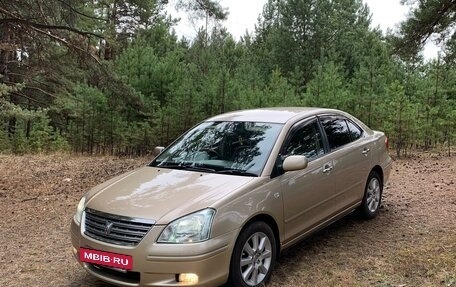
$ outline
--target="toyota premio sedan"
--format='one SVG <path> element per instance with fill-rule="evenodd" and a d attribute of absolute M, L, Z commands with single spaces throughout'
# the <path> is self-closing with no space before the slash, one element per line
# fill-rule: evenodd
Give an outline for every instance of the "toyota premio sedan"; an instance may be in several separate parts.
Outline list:
<path fill-rule="evenodd" d="M 206 120 L 189 130 L 165 149 L 148 165 L 116 177 L 92 189 L 81 198 L 71 225 L 73 253 L 84 269 L 101 280 L 120 286 L 217 286 L 227 282 L 232 286 L 256 286 L 264 284 L 270 278 L 274 263 L 281 251 L 356 209 L 367 219 L 375 218 L 379 211 L 383 187 L 390 174 L 391 159 L 387 151 L 387 137 L 381 132 L 372 130 L 353 116 L 338 110 L 314 108 L 272 108 L 230 112 Z"/>

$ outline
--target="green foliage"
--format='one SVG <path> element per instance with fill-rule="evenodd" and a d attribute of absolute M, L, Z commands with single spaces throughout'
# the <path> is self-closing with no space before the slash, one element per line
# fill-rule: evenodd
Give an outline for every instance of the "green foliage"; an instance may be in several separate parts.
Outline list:
<path fill-rule="evenodd" d="M 21 116 L 25 117 L 30 116 L 30 113 L 22 108 L 21 106 L 14 103 L 8 100 L 9 95 L 22 89 L 24 85 L 18 84 L 14 86 L 10 86 L 0 83 L 0 120 L 9 119 L 7 118 Z"/>
<path fill-rule="evenodd" d="M 359 51 L 362 40 L 369 32 L 369 15 L 367 9 L 360 0 L 318 1 L 284 0 L 277 1 L 271 0 L 265 6 L 262 20 L 258 23 L 255 51 L 258 56 L 258 61 L 264 75 L 268 75 L 277 65 L 287 78 L 298 71 L 302 77 L 299 85 L 305 86 L 312 79 L 318 63 L 314 60 L 338 54 L 337 65 L 341 65 L 343 71 L 351 75 L 358 63 L 356 55 Z"/>
<path fill-rule="evenodd" d="M 307 85 L 306 101 L 306 105 L 320 107 L 346 109 L 349 105 L 351 100 L 350 98 L 350 94 L 346 89 L 346 84 L 339 67 L 338 68 L 332 60 L 318 65 L 313 78 Z"/>
<path fill-rule="evenodd" d="M 177 8 L 182 9 L 188 12 L 194 18 L 200 18 L 209 17 L 218 20 L 224 20 L 228 17 L 228 13 L 217 1 L 207 0 L 177 0 Z"/>
<path fill-rule="evenodd" d="M 269 81 L 264 90 L 259 103 L 255 106 L 262 107 L 290 106 L 295 106 L 299 105 L 300 100 L 293 92 L 293 87 L 288 83 L 287 79 L 283 76 L 278 68 L 273 71 Z"/>
<path fill-rule="evenodd" d="M 416 115 L 414 112 L 413 105 L 410 100 L 406 96 L 404 88 L 398 81 L 394 81 L 388 88 L 387 93 L 387 98 L 388 100 L 383 108 L 383 110 L 391 111 L 384 120 L 383 126 L 385 127 L 385 132 L 392 138 L 392 145 L 396 151 L 398 157 L 402 153 L 406 153 L 407 148 L 411 141 L 410 137 L 416 130 L 414 119 Z"/>
<path fill-rule="evenodd" d="M 398 53 L 405 58 L 411 58 L 416 57 L 431 36 L 435 36 L 439 43 L 444 43 L 445 51 L 447 59 L 454 62 L 456 59 L 456 35 L 454 27 L 456 20 L 456 2 L 453 0 L 422 0 L 416 4 L 407 20 L 401 24 L 400 34 L 391 36 L 391 39 L 396 48 Z M 418 1 L 409 1 L 414 4 Z M 410 2 L 404 0 L 402 2 Z"/>
<path fill-rule="evenodd" d="M 0 73 L 0 151 L 17 153 L 67 151 L 94 154 L 146 154 L 156 145 L 167 145 L 181 133 L 200 121 L 216 114 L 239 109 L 279 106 L 317 106 L 347 110 L 372 127 L 386 132 L 398 156 L 406 155 L 411 149 L 429 149 L 445 147 L 450 153 L 456 137 L 456 71 L 450 52 L 453 41 L 447 40 L 447 53 L 436 61 L 424 62 L 414 57 L 398 58 L 390 45 L 396 41 L 407 44 L 407 31 L 424 27 L 440 8 L 439 3 L 448 3 L 443 0 L 422 1 L 411 17 L 403 26 L 404 38 L 384 38 L 380 31 L 370 28 L 370 12 L 361 0 L 325 0 L 313 1 L 291 0 L 270 0 L 265 6 L 254 34 L 247 34 L 238 41 L 219 24 L 210 31 L 202 27 L 193 40 L 178 39 L 172 29 L 174 21 L 163 13 L 163 2 L 154 0 L 90 1 L 7 1 L 0 12 L 5 20 L 0 22 L 0 67 L 6 67 Z M 219 20 L 226 18 L 226 11 L 214 1 L 177 1 L 178 6 L 196 17 Z M 454 20 L 445 12 L 432 31 L 446 35 Z M 49 7 L 45 14 L 41 13 L 43 7 Z M 38 32 L 35 22 L 41 24 Z M 455 10 L 453 6 L 444 11 Z"/>
<path fill-rule="evenodd" d="M 51 122 L 45 113 L 41 113 L 39 117 L 32 123 L 32 127 L 30 133 L 30 135 L 27 140 L 27 151 L 32 152 L 36 152 L 40 153 L 45 152 L 68 151 L 70 147 L 68 143 L 65 138 L 61 136 L 58 132 L 51 127 Z"/>

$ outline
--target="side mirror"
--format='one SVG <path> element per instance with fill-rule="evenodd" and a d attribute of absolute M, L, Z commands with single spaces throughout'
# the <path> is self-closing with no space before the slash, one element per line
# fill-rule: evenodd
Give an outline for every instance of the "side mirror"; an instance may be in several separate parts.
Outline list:
<path fill-rule="evenodd" d="M 297 155 L 291 155 L 293 156 L 288 156 L 284 161 L 282 167 L 285 172 L 289 171 L 293 171 L 305 169 L 306 168 L 308 164 L 308 160 L 305 156 Z"/>
<path fill-rule="evenodd" d="M 152 154 L 154 158 L 158 156 L 165 148 L 161 146 L 157 146 L 153 149 Z"/>

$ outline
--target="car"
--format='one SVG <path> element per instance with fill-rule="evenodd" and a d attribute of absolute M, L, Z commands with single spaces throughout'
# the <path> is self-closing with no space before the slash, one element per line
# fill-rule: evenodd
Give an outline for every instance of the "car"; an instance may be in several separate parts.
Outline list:
<path fill-rule="evenodd" d="M 292 107 L 288 108 L 269 108 L 235 111 L 212 117 L 193 127 L 164 149 L 148 165 L 116 177 L 88 191 L 81 199 L 71 223 L 72 252 L 84 269 L 101 280 L 120 286 L 217 286 L 227 283 L 233 286 L 260 286 L 267 282 L 280 252 L 355 210 L 365 218 L 372 219 L 379 213 L 383 188 L 389 177 L 392 161 L 388 153 L 388 140 L 383 132 L 372 130 L 350 114 L 334 109 Z"/>

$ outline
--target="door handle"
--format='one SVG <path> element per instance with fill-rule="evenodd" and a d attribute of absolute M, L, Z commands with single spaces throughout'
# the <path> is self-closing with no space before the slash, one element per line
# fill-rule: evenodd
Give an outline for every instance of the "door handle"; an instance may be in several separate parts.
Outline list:
<path fill-rule="evenodd" d="M 368 148 L 364 148 L 362 152 L 362 154 L 367 155 L 370 151 L 370 149 Z"/>
<path fill-rule="evenodd" d="M 330 172 L 333 168 L 333 166 L 329 165 L 325 165 L 323 168 L 322 172 L 325 173 L 326 173 Z"/>

